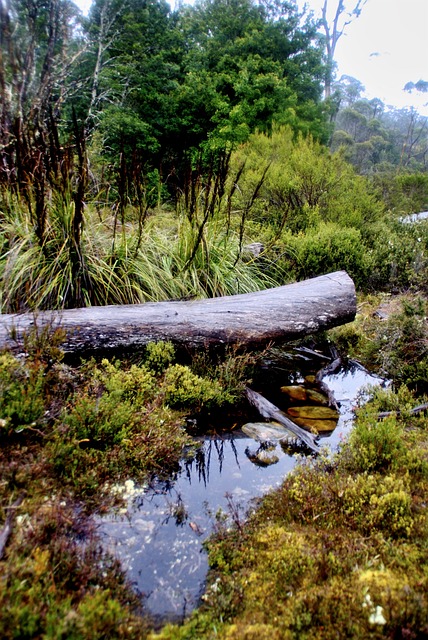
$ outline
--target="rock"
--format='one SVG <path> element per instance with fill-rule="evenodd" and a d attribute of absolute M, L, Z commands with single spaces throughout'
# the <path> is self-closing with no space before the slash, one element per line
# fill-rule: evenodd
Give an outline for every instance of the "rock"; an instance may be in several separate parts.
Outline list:
<path fill-rule="evenodd" d="M 242 427 L 242 431 L 247 435 L 259 442 L 272 441 L 278 441 L 283 438 L 295 438 L 295 435 L 284 427 L 277 423 L 255 422 L 257 423 L 247 423 Z"/>
<path fill-rule="evenodd" d="M 244 257 L 249 254 L 253 257 L 257 257 L 264 251 L 264 247 L 263 243 L 259 242 L 255 242 L 243 246 L 242 252 Z"/>
<path fill-rule="evenodd" d="M 279 461 L 279 458 L 274 452 L 263 449 L 260 449 L 257 453 L 250 457 L 250 460 L 263 466 L 269 466 L 275 464 Z"/>
<path fill-rule="evenodd" d="M 293 419 L 295 423 L 309 431 L 315 431 L 318 433 L 332 432 L 336 428 L 337 424 L 337 420 L 319 420 L 307 418 L 298 418 L 294 417 Z"/>
<path fill-rule="evenodd" d="M 299 418 L 301 419 L 306 418 L 320 420 L 333 420 L 337 421 L 339 415 L 337 411 L 329 407 L 323 406 L 297 406 L 293 407 L 289 407 L 287 410 L 287 414 L 295 421 L 295 418 Z"/>
<path fill-rule="evenodd" d="M 328 398 L 324 395 L 318 391 L 312 389 L 308 389 L 302 386 L 295 385 L 291 386 L 285 386 L 281 387 L 281 392 L 285 394 L 292 400 L 300 402 L 310 402 L 319 405 L 328 405 Z"/>

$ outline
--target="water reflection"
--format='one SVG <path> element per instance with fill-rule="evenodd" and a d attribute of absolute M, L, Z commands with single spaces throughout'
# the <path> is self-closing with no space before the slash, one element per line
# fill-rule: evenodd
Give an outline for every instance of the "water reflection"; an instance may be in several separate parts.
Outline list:
<path fill-rule="evenodd" d="M 202 542 L 212 533 L 217 513 L 225 514 L 232 500 L 234 509 L 244 513 L 251 505 L 251 501 L 279 485 L 296 463 L 296 456 L 277 445 L 274 451 L 277 462 L 265 466 L 254 464 L 251 453 L 259 445 L 238 430 L 230 434 L 199 439 L 200 448 L 191 456 L 184 455 L 177 473 L 167 481 L 154 480 L 149 487 L 141 487 L 129 498 L 126 513 L 114 513 L 98 519 L 99 531 L 106 548 L 119 558 L 138 591 L 145 596 L 145 603 L 155 618 L 180 620 L 197 605 L 204 586 L 208 565 Z M 368 384 L 379 384 L 379 380 L 358 369 L 325 378 L 340 405 L 340 416 L 336 430 L 321 440 L 334 450 L 349 431 L 352 421 L 352 409 L 360 388 Z"/>

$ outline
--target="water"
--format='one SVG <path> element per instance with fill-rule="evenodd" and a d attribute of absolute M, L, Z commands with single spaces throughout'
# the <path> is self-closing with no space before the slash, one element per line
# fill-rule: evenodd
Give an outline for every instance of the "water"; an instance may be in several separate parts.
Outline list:
<path fill-rule="evenodd" d="M 423 212 L 411 214 L 400 219 L 402 223 L 408 224 L 412 224 L 423 220 L 428 219 L 428 211 Z"/>
<path fill-rule="evenodd" d="M 241 519 L 255 500 L 281 484 L 285 476 L 296 464 L 296 455 L 283 450 L 278 443 L 274 452 L 278 459 L 277 463 L 265 467 L 255 464 L 251 459 L 259 444 L 247 437 L 237 427 L 231 432 L 199 439 L 201 446 L 192 457 L 183 457 L 178 472 L 166 482 L 155 480 L 149 487 L 135 487 L 129 481 L 127 505 L 120 513 L 112 513 L 98 520 L 99 532 L 105 548 L 118 557 L 137 591 L 143 595 L 146 607 L 157 621 L 180 620 L 198 604 L 203 590 L 208 567 L 203 541 L 212 533 L 216 520 L 232 510 Z M 360 389 L 367 384 L 380 384 L 382 381 L 357 368 L 352 372 L 344 372 L 323 378 L 341 405 L 338 425 L 332 434 L 319 440 L 334 450 L 349 432 L 352 425 L 352 410 Z"/>

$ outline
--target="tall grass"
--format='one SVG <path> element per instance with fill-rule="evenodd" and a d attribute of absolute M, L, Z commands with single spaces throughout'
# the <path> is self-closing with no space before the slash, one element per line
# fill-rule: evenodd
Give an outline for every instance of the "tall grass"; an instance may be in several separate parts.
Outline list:
<path fill-rule="evenodd" d="M 81 306 L 135 303 L 192 297 L 211 297 L 249 292 L 277 284 L 252 261 L 244 262 L 240 257 L 242 240 L 240 231 L 227 228 L 220 206 L 201 227 L 196 217 L 190 218 L 184 211 L 167 215 L 152 215 L 143 228 L 138 225 L 138 215 L 130 208 L 119 225 L 110 209 L 104 217 L 90 205 L 85 206 L 84 221 L 78 248 L 74 243 L 73 224 L 75 217 L 75 200 L 55 192 L 48 204 L 44 239 L 41 243 L 24 202 L 9 194 L 7 202 L 1 210 L 2 227 L 0 233 L 0 308 L 2 313 L 6 313 L 37 309 L 59 309 Z"/>

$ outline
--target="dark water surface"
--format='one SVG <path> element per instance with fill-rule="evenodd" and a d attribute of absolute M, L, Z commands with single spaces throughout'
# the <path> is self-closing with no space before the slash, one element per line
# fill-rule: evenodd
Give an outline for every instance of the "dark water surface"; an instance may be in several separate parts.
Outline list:
<path fill-rule="evenodd" d="M 278 443 L 274 452 L 278 459 L 277 463 L 264 467 L 259 466 L 250 460 L 251 453 L 257 450 L 258 444 L 243 434 L 238 425 L 232 432 L 199 438 L 202 447 L 191 457 L 183 458 L 178 472 L 166 482 L 154 481 L 149 487 L 137 487 L 130 481 L 117 490 L 125 491 L 128 506 L 120 511 L 98 519 L 99 532 L 104 546 L 118 558 L 138 591 L 145 596 L 146 608 L 159 620 L 179 620 L 197 606 L 203 590 L 208 567 L 207 558 L 202 543 L 212 533 L 219 511 L 225 516 L 232 509 L 239 512 L 241 518 L 251 506 L 251 502 L 281 484 L 285 476 L 295 465 L 298 455 L 284 452 Z M 360 389 L 367 384 L 381 384 L 382 381 L 357 368 L 353 370 L 323 378 L 340 404 L 340 416 L 337 428 L 328 436 L 319 441 L 334 451 L 352 427 L 352 410 Z"/>

